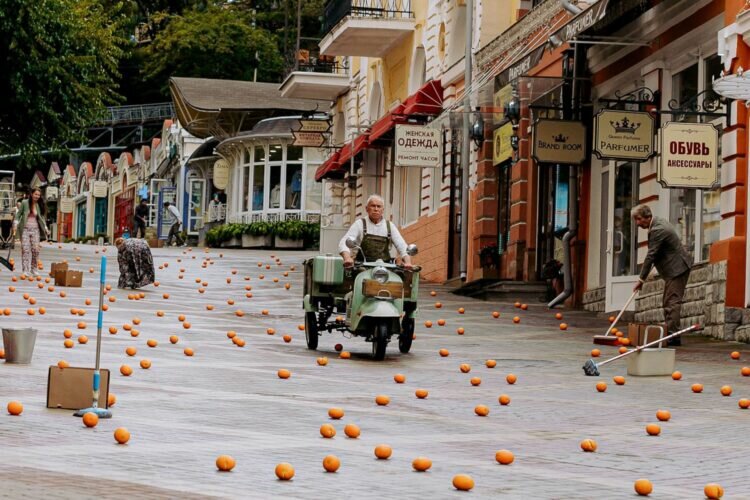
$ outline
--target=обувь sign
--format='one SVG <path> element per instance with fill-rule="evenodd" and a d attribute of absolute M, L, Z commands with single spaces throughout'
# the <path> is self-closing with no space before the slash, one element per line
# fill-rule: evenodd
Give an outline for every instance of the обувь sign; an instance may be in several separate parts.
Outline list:
<path fill-rule="evenodd" d="M 719 131 L 715 126 L 709 123 L 692 123 L 668 122 L 661 128 L 660 152 L 661 156 L 657 175 L 657 179 L 663 187 L 674 188 L 711 189 L 718 183 L 718 161 Z"/>

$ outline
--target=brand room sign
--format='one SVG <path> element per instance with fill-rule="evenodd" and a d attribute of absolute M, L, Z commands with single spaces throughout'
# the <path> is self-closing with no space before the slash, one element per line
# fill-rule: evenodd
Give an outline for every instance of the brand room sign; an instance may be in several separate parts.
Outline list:
<path fill-rule="evenodd" d="M 532 154 L 536 161 L 542 163 L 553 163 L 578 165 L 583 163 L 586 159 L 586 128 L 582 123 L 575 121 L 540 119 L 534 124 L 533 143 L 533 149 Z"/>
<path fill-rule="evenodd" d="M 632 161 L 647 161 L 654 153 L 654 131 L 655 123 L 652 115 L 645 112 L 634 112 L 605 109 L 600 111 L 595 117 L 594 152 L 599 159 L 610 159 Z"/>
<path fill-rule="evenodd" d="M 719 143 L 719 130 L 711 124 L 668 122 L 661 129 L 660 151 L 661 157 L 657 174 L 657 179 L 663 187 L 674 188 L 711 189 L 718 183 Z"/>

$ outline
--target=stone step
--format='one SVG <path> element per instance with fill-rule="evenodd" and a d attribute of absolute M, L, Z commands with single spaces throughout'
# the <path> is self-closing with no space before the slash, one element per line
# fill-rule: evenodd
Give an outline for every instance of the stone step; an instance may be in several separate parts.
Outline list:
<path fill-rule="evenodd" d="M 545 301 L 545 296 L 547 288 L 546 283 L 541 282 L 502 281 L 492 280 L 479 280 L 453 290 L 453 293 L 489 301 L 496 300 L 524 300 L 528 302 L 532 302 Z"/>

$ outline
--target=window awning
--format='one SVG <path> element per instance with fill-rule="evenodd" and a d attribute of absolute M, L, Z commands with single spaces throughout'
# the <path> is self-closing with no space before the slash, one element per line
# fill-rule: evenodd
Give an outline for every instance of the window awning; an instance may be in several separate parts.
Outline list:
<path fill-rule="evenodd" d="M 435 116 L 441 113 L 443 108 L 443 96 L 444 90 L 440 80 L 432 80 L 423 85 L 419 90 L 408 98 L 403 104 L 403 113 L 407 115 L 422 115 Z"/>
<path fill-rule="evenodd" d="M 343 177 L 344 171 L 340 169 L 339 158 L 339 151 L 336 151 L 322 164 L 317 168 L 315 176 L 315 180 L 320 181 L 325 178 L 330 178 Z"/>

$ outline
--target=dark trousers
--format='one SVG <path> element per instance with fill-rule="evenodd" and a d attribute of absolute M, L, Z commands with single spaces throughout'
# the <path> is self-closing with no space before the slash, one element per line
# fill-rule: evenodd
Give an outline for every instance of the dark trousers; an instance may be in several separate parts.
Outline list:
<path fill-rule="evenodd" d="M 690 269 L 683 274 L 673 278 L 665 278 L 665 283 L 663 297 L 663 304 L 665 320 L 667 324 L 669 333 L 673 333 L 680 330 L 680 316 L 681 304 L 690 274 Z"/>
<path fill-rule="evenodd" d="M 173 237 L 176 239 L 176 244 L 181 245 L 184 243 L 179 234 L 181 223 L 176 221 L 170 228 L 168 235 L 167 241 L 167 245 L 171 245 Z"/>
<path fill-rule="evenodd" d="M 145 222 L 141 220 L 136 218 L 134 219 L 134 223 L 133 236 L 136 238 L 145 238 L 146 230 Z M 140 232 L 140 237 L 139 235 Z"/>

